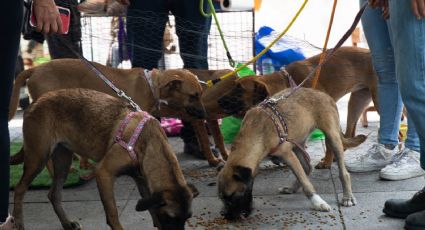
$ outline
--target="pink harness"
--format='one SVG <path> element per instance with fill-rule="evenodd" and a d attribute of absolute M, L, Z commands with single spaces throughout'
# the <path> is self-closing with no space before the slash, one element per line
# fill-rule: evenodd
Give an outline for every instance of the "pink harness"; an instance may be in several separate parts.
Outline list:
<path fill-rule="evenodd" d="M 121 123 L 117 131 L 115 138 L 115 142 L 119 144 L 125 149 L 127 150 L 131 159 L 132 159 L 137 165 L 138 161 L 137 155 L 134 150 L 134 146 L 137 140 L 141 133 L 146 122 L 150 119 L 155 119 L 145 111 L 139 111 L 137 112 L 130 112 Z M 133 134 L 127 144 L 123 139 L 124 130 L 132 118 L 139 113 L 143 114 L 143 118 L 140 121 L 135 129 Z"/>

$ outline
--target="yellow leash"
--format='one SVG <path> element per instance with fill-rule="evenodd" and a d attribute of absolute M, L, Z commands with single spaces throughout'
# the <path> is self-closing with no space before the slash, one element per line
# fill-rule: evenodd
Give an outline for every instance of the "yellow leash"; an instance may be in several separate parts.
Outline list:
<path fill-rule="evenodd" d="M 307 4 L 308 0 L 305 0 L 304 2 L 293 18 L 285 29 L 285 30 L 281 32 L 277 38 L 272 41 L 269 45 L 258 54 L 249 61 L 246 63 L 242 65 L 233 71 L 220 77 L 219 79 L 211 80 L 210 80 L 206 82 L 209 88 L 210 87 L 211 87 L 218 82 L 234 74 L 256 61 L 265 53 L 282 37 L 283 37 L 291 27 Z"/>
<path fill-rule="evenodd" d="M 331 31 L 332 28 L 335 11 L 336 10 L 337 0 L 334 0 L 333 8 L 332 11 L 330 19 L 326 36 L 325 41 L 323 48 L 322 53 L 319 60 L 319 66 L 320 66 L 324 59 L 326 55 L 327 46 Z M 319 77 L 321 71 L 321 67 L 319 67 L 316 72 L 315 75 L 312 80 L 312 88 L 316 88 Z"/>

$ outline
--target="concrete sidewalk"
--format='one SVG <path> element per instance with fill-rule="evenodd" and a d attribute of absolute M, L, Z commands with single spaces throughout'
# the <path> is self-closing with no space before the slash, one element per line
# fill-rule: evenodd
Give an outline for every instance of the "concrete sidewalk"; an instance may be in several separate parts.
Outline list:
<path fill-rule="evenodd" d="M 331 170 L 314 170 L 310 178 L 319 194 L 332 206 L 332 211 L 328 213 L 312 211 L 309 202 L 302 192 L 291 195 L 282 195 L 278 194 L 278 188 L 289 184 L 295 178 L 287 168 L 274 166 L 269 161 L 264 161 L 254 184 L 254 210 L 251 216 L 243 222 L 225 223 L 221 217 L 220 212 L 222 205 L 217 196 L 216 177 L 216 172 L 214 168 L 209 167 L 206 161 L 199 160 L 182 153 L 183 145 L 179 138 L 169 138 L 176 153 L 187 180 L 193 183 L 201 193 L 193 202 L 193 216 L 186 225 L 188 229 L 348 229 L 403 229 L 404 221 L 385 217 L 382 212 L 384 201 L 389 198 L 408 198 L 424 186 L 424 177 L 394 182 L 380 180 L 378 172 L 368 173 L 351 173 L 352 187 L 358 202 L 356 206 L 348 208 L 339 206 L 339 202 L 342 196 L 342 189 L 338 174 L 338 170 L 335 163 Z M 64 190 L 63 198 L 64 202 L 64 207 L 71 219 L 79 221 L 86 230 L 108 229 L 103 208 L 97 189 L 95 180 L 81 186 Z M 121 222 L 125 229 L 153 229 L 151 218 L 147 212 L 135 212 L 136 202 L 140 197 L 132 180 L 127 177 L 120 177 L 115 186 L 115 194 Z M 26 229 L 33 230 L 44 230 L 63 229 L 47 198 L 48 190 L 30 190 L 25 196 L 24 212 Z M 357 149 L 348 153 L 347 157 L 356 153 L 364 153 L 376 139 L 378 120 L 377 115 L 369 114 L 369 128 L 364 128 L 359 125 L 357 133 L 370 134 L 368 140 Z M 314 166 L 324 154 L 322 141 L 310 142 L 307 149 L 311 155 Z M 10 123 L 11 137 L 14 141 L 21 139 L 22 112 Z M 345 127 L 347 98 L 343 98 L 338 104 L 340 110 L 341 122 Z M 13 190 L 10 194 L 11 201 L 10 208 L 13 209 Z"/>

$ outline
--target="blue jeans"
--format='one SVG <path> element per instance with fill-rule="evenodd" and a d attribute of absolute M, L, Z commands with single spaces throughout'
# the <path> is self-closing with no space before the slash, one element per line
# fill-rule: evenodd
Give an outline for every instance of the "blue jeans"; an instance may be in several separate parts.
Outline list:
<path fill-rule="evenodd" d="M 411 119 L 415 125 L 420 139 L 421 165 L 425 170 L 425 20 L 417 20 L 410 7 L 410 1 L 404 0 L 390 0 L 390 26 L 392 33 L 392 38 L 394 50 L 396 75 L 399 82 L 401 95 Z"/>
<path fill-rule="evenodd" d="M 378 76 L 378 94 L 380 117 L 380 125 L 378 138 L 378 142 L 382 144 L 394 145 L 398 144 L 398 135 L 403 104 L 399 88 L 399 83 L 396 77 L 395 67 L 394 52 L 391 39 L 391 30 L 387 21 L 382 18 L 382 9 L 372 9 L 367 7 L 362 17 L 362 23 L 366 38 L 371 52 L 373 65 Z M 407 138 L 405 142 L 405 146 L 412 150 L 419 151 L 420 147 L 419 142 L 419 138 L 414 124 L 410 118 L 410 114 L 408 114 L 408 127 Z M 361 5 L 368 0 L 360 0 Z"/>
<path fill-rule="evenodd" d="M 0 9 L 0 28 L 2 28 L 2 32 L 0 38 L 0 222 L 4 222 L 8 216 L 9 196 L 9 177 L 10 173 L 9 168 L 10 146 L 10 140 L 8 126 L 8 122 L 9 104 L 13 83 L 15 68 L 16 64 L 20 39 L 20 33 L 22 24 L 23 0 L 6 0 L 2 2 L 2 6 Z"/>

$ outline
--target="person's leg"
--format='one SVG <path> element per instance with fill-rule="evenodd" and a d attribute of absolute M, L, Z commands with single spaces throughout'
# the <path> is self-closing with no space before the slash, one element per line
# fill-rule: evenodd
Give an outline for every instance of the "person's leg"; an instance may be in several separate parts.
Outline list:
<path fill-rule="evenodd" d="M 396 73 L 400 86 L 400 91 L 410 117 L 415 125 L 420 141 L 421 165 L 425 169 L 425 96 L 425 21 L 416 19 L 413 14 L 410 7 L 410 1 L 390 0 L 390 22 L 393 39 L 393 44 L 395 55 Z M 403 218 L 407 216 L 405 229 L 425 229 L 425 192 L 422 188 L 412 199 L 406 200 L 389 200 L 385 202 L 384 212 L 390 216 Z"/>
<path fill-rule="evenodd" d="M 395 73 L 394 55 L 387 23 L 382 17 L 382 9 L 372 9 L 367 7 L 362 17 L 362 22 L 363 28 L 371 53 L 373 65 L 378 76 L 378 93 L 380 117 L 380 124 L 378 136 L 378 143 L 371 146 L 366 155 L 362 155 L 354 159 L 347 159 L 346 163 L 348 170 L 355 172 L 361 172 L 377 170 L 381 169 L 391 162 L 392 156 L 397 153 L 397 148 L 395 148 L 398 143 L 398 132 L 400 124 L 400 119 L 403 106 L 398 88 L 398 84 Z M 362 6 L 368 0 L 360 0 Z"/>
<path fill-rule="evenodd" d="M 63 42 L 61 39 L 66 40 L 71 46 L 73 50 L 78 52 L 82 55 L 81 38 L 81 24 L 80 20 L 81 16 L 79 11 L 74 7 L 68 7 L 78 5 L 78 1 L 74 0 L 56 0 L 55 2 L 58 6 L 62 6 L 70 9 L 71 14 L 70 15 L 70 25 L 68 34 L 64 35 L 45 35 L 47 41 L 50 55 L 52 59 L 67 58 L 77 58 L 79 57 L 73 53 Z"/>
<path fill-rule="evenodd" d="M 176 32 L 178 36 L 181 55 L 180 55 L 183 60 L 184 68 L 208 69 L 208 36 L 211 25 L 211 17 L 206 18 L 200 14 L 199 7 L 199 0 L 182 0 L 180 1 L 173 1 L 171 12 L 175 15 L 176 27 Z M 198 156 L 203 158 L 203 155 L 201 151 L 191 123 L 184 121 L 180 136 L 184 142 L 184 152 Z M 207 6 L 207 1 L 204 1 L 204 5 Z M 206 10 L 210 9 L 205 6 Z"/>
<path fill-rule="evenodd" d="M 148 69 L 157 68 L 158 66 L 158 62 L 162 55 L 163 37 L 165 26 L 168 19 L 168 10 L 167 1 L 163 0 L 145 1 L 133 0 L 128 8 L 126 22 L 128 41 L 127 47 L 129 51 L 131 62 L 133 67 L 140 67 Z"/>
<path fill-rule="evenodd" d="M 171 9 L 176 18 L 176 32 L 178 36 L 181 54 L 184 64 L 184 68 L 208 69 L 208 36 L 211 25 L 211 17 L 206 17 L 202 16 L 199 10 L 199 0 L 182 0 L 180 1 L 173 1 L 172 9 Z M 205 11 L 210 11 L 206 1 L 204 1 L 204 7 Z"/>
<path fill-rule="evenodd" d="M 8 216 L 9 196 L 9 178 L 10 174 L 9 169 L 10 141 L 8 126 L 8 122 L 9 104 L 13 82 L 16 62 L 17 58 L 20 39 L 20 34 L 22 23 L 22 16 L 23 4 L 22 0 L 4 0 L 0 9 L 0 29 L 1 27 L 3 32 L 0 38 L 0 90 L 0 223 L 4 222 Z"/>

